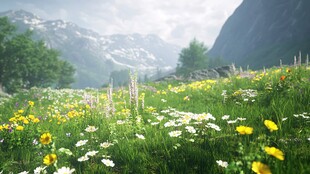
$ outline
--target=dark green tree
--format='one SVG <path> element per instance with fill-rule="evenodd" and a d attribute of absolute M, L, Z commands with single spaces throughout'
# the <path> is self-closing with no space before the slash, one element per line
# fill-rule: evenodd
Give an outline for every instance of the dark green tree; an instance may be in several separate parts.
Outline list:
<path fill-rule="evenodd" d="M 60 77 L 57 79 L 59 79 L 57 84 L 57 88 L 70 88 L 70 85 L 75 81 L 74 76 L 75 72 L 75 68 L 70 64 L 66 61 L 61 61 L 60 64 L 61 62 L 60 69 Z"/>
<path fill-rule="evenodd" d="M 208 58 L 206 54 L 208 50 L 208 49 L 204 44 L 203 42 L 200 42 L 195 39 L 194 39 L 190 42 L 189 47 L 185 48 L 182 49 L 180 54 L 179 57 L 178 64 L 176 69 L 176 73 L 180 75 L 188 75 L 190 72 L 208 67 Z"/>
<path fill-rule="evenodd" d="M 131 72 L 127 69 L 123 69 L 123 70 L 116 71 L 112 71 L 110 74 L 110 79 L 113 79 L 113 86 L 116 87 L 124 86 L 128 85 L 129 79 L 129 72 Z"/>
<path fill-rule="evenodd" d="M 29 31 L 18 35 L 14 26 L 8 22 L 8 18 L 0 18 L 0 67 L 0 87 L 4 87 L 8 93 L 12 93 L 22 88 L 28 89 L 35 86 L 38 87 L 46 87 L 50 86 L 59 87 L 68 87 L 73 81 L 74 68 L 69 63 L 59 59 L 60 53 L 57 51 L 46 47 L 44 41 L 35 41 L 31 38 L 33 33 Z"/>
<path fill-rule="evenodd" d="M 14 32 L 15 30 L 15 26 L 11 25 L 6 17 L 2 17 L 4 18 L 0 18 L 0 90 L 2 89 L 3 85 L 3 81 L 5 81 L 5 73 L 6 73 L 8 69 L 8 65 L 12 64 L 9 59 L 4 59 L 4 55 L 5 47 L 6 43 L 7 43 Z"/>

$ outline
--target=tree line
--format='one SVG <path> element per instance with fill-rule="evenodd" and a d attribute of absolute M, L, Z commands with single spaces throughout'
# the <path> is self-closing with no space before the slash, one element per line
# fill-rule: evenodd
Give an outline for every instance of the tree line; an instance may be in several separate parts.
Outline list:
<path fill-rule="evenodd" d="M 7 17 L 1 17 L 0 20 L 0 90 L 4 90 L 9 93 L 17 92 L 20 89 L 28 89 L 35 86 L 38 87 L 43 87 L 68 88 L 74 81 L 74 77 L 75 69 L 71 64 L 64 60 L 60 60 L 60 53 L 56 50 L 48 48 L 44 42 L 45 41 L 36 41 L 32 39 L 32 32 L 29 30 L 23 33 L 17 33 L 16 26 L 10 23 Z"/>
<path fill-rule="evenodd" d="M 191 42 L 190 42 L 188 47 L 182 49 L 179 55 L 179 58 L 178 63 L 176 69 L 176 74 L 185 76 L 189 75 L 192 71 L 208 68 L 212 68 L 223 65 L 224 61 L 220 58 L 214 58 L 210 59 L 207 54 L 208 49 L 203 42 L 198 41 L 195 37 Z"/>

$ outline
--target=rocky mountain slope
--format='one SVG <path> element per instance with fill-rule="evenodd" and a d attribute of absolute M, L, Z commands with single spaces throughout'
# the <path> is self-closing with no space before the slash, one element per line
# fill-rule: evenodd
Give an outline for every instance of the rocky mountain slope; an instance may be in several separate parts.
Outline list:
<path fill-rule="evenodd" d="M 287 0 L 283 1 L 277 0 L 244 0 L 240 6 L 235 11 L 225 23 L 212 48 L 208 53 L 210 57 L 220 57 L 229 62 L 234 62 L 238 66 L 250 66 L 250 68 L 261 68 L 265 66 L 279 65 L 279 61 L 281 58 L 284 64 L 292 64 L 294 55 L 298 55 L 299 51 L 301 51 L 303 55 L 302 57 L 305 61 L 305 56 L 310 53 L 310 12 L 308 9 L 310 6 L 310 0 Z"/>
<path fill-rule="evenodd" d="M 176 66 L 179 51 L 179 47 L 165 42 L 155 35 L 142 35 L 138 34 L 124 35 L 115 35 L 103 36 L 91 30 L 80 27 L 73 23 L 60 20 L 45 20 L 33 14 L 23 10 L 17 11 L 9 11 L 0 13 L 0 16 L 7 16 L 13 23 L 17 25 L 19 31 L 24 31 L 28 29 L 34 30 L 34 37 L 37 39 L 43 39 L 49 47 L 59 50 L 63 59 L 67 60 L 75 66 L 76 70 L 76 83 L 72 86 L 76 88 L 93 87 L 98 87 L 108 82 L 109 74 L 113 71 L 123 69 L 128 69 L 137 70 L 140 75 L 146 74 L 150 75 L 155 74 L 158 69 L 162 71 L 170 70 Z"/>

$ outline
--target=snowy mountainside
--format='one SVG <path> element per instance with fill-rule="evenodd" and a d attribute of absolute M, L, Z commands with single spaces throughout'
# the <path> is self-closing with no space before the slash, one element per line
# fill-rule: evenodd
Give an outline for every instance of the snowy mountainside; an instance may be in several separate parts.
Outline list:
<path fill-rule="evenodd" d="M 143 35 L 137 34 L 123 35 L 119 34 L 111 35 L 101 35 L 91 30 L 80 27 L 73 23 L 60 20 L 45 20 L 29 12 L 23 10 L 9 11 L 0 13 L 0 16 L 7 16 L 11 22 L 17 25 L 19 31 L 24 31 L 27 29 L 33 30 L 34 38 L 44 40 L 48 47 L 59 50 L 63 59 L 68 61 L 76 67 L 76 83 L 72 86 L 76 88 L 95 87 L 99 87 L 108 81 L 109 75 L 112 71 L 126 69 L 137 70 L 142 77 L 145 74 L 152 75 L 159 69 L 164 72 L 175 68 L 178 58 L 180 47 L 167 43 L 155 35 Z"/>

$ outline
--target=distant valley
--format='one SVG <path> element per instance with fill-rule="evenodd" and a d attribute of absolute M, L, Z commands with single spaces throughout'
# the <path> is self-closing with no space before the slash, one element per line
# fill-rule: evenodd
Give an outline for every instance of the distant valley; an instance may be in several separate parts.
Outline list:
<path fill-rule="evenodd" d="M 142 35 L 138 34 L 124 35 L 117 35 L 119 34 L 104 36 L 90 30 L 80 27 L 73 23 L 60 20 L 45 20 L 29 12 L 22 10 L 10 11 L 0 13 L 0 16 L 7 16 L 13 24 L 17 25 L 19 31 L 22 32 L 28 29 L 33 30 L 34 38 L 44 40 L 48 47 L 59 50 L 62 58 L 73 64 L 76 69 L 76 81 L 73 85 L 74 88 L 99 87 L 108 82 L 110 73 L 114 71 L 125 69 L 136 70 L 141 77 L 145 75 L 152 76 L 158 71 L 164 72 L 172 70 L 176 65 L 181 48 L 175 45 L 167 43 L 155 35 Z"/>

